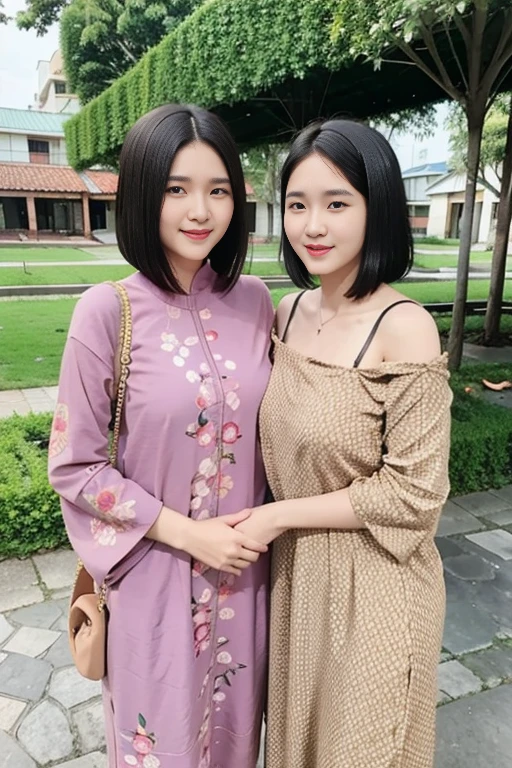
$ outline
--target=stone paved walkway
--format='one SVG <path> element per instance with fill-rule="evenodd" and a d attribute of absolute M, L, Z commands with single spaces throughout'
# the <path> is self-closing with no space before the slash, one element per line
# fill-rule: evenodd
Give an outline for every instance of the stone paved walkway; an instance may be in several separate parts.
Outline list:
<path fill-rule="evenodd" d="M 444 562 L 447 590 L 447 616 L 439 672 L 438 746 L 435 768 L 506 768 L 512 764 L 512 571 L 512 485 L 500 490 L 455 498 L 447 502 L 436 539 Z M 21 560 L 0 561 L 0 756 L 0 768 L 34 768 L 56 766 L 63 768 L 106 768 L 100 685 L 81 678 L 72 666 L 65 633 L 68 599 L 75 566 L 74 553 L 62 551 Z"/>

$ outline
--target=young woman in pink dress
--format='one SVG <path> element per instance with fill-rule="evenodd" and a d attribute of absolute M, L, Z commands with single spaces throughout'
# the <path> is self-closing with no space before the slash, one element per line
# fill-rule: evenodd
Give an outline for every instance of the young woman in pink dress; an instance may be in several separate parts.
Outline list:
<path fill-rule="evenodd" d="M 117 469 L 108 464 L 108 435 L 121 310 L 113 286 L 104 283 L 88 290 L 76 305 L 63 358 L 57 408 L 50 445 L 50 480 L 60 496 L 70 542 L 98 584 L 107 579 L 109 611 L 107 673 L 103 684 L 110 768 L 130 765 L 145 768 L 254 768 L 257 759 L 264 699 L 267 652 L 267 547 L 234 527 L 250 513 L 238 511 L 263 503 L 265 480 L 257 434 L 257 415 L 270 372 L 269 339 L 273 313 L 269 292 L 257 277 L 240 276 L 247 249 L 245 186 L 237 148 L 221 120 L 200 108 L 170 105 L 159 108 L 140 119 L 128 134 L 121 153 L 117 214 L 117 238 L 121 253 L 138 271 L 124 281 L 134 318 L 131 358 Z"/>

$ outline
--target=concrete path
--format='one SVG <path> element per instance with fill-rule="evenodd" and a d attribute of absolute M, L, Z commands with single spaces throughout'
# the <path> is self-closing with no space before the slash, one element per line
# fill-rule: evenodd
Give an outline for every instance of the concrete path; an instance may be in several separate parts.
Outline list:
<path fill-rule="evenodd" d="M 496 491 L 452 499 L 445 507 L 437 541 L 444 562 L 447 592 L 447 616 L 438 677 L 438 740 L 436 768 L 505 768 L 511 764 L 512 746 L 512 563 L 512 485 Z M 0 562 L 0 701 L 0 768 L 38 768 L 52 765 L 61 768 L 107 768 L 99 683 L 83 680 L 72 666 L 65 633 L 68 602 L 76 560 L 69 550 Z"/>

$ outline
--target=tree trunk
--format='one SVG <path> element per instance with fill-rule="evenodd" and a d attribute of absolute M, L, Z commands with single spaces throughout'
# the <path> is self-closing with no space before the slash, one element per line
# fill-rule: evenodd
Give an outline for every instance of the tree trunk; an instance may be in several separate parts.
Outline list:
<path fill-rule="evenodd" d="M 506 263 L 512 214 L 512 99 L 511 99 L 506 142 L 505 156 L 503 166 L 500 198 L 499 202 L 495 240 L 492 260 L 490 290 L 485 319 L 484 330 L 484 345 L 491 345 L 496 342 L 499 332 L 506 267 Z"/>
<path fill-rule="evenodd" d="M 460 366 L 462 356 L 464 333 L 465 309 L 467 294 L 469 267 L 473 225 L 482 131 L 485 115 L 485 107 L 471 103 L 468 107 L 467 117 L 468 121 L 468 150 L 467 179 L 463 212 L 461 224 L 456 290 L 448 347 L 450 370 L 457 370 Z"/>
<path fill-rule="evenodd" d="M 267 207 L 268 209 L 267 213 L 268 227 L 268 242 L 270 243 L 272 242 L 274 227 L 274 208 L 271 203 L 267 203 Z"/>

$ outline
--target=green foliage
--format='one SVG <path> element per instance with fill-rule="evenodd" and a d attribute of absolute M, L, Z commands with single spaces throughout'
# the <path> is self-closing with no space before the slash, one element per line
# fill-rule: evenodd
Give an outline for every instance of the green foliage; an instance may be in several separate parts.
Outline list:
<path fill-rule="evenodd" d="M 146 51 L 156 44 L 194 10 L 204 0 L 82 0 L 72 0 L 65 4 L 57 0 L 55 15 L 61 14 L 61 46 L 65 68 L 71 89 L 76 93 L 84 104 L 98 95 L 137 62 Z M 44 17 L 27 12 L 20 16 L 19 23 L 28 26 L 36 26 L 43 23 Z M 34 9 L 34 0 L 30 0 Z"/>
<path fill-rule="evenodd" d="M 492 378 L 497 381 L 511 376 L 510 367 L 501 370 L 496 366 L 492 366 L 495 370 L 490 374 L 490 366 L 467 366 L 462 373 L 452 376 L 451 384 L 454 391 L 451 455 L 450 462 L 451 495 L 459 495 L 499 487 L 512 481 L 512 413 L 503 407 L 490 405 L 480 398 L 481 378 Z M 473 390 L 467 394 L 464 390 L 469 386 Z"/>
<path fill-rule="evenodd" d="M 3 8 L 3 4 L 2 0 L 0 0 L 0 24 L 6 24 L 10 18 L 4 13 Z"/>
<path fill-rule="evenodd" d="M 290 77 L 302 80 L 312 67 L 339 68 L 343 58 L 343 51 L 331 41 L 326 31 L 330 30 L 338 0 L 227 0 L 209 0 L 186 19 L 157 46 L 151 50 L 128 72 L 68 122 L 65 127 L 69 160 L 75 167 L 84 168 L 113 157 L 119 150 L 127 131 L 136 120 L 150 109 L 169 102 L 192 103 L 208 108 L 220 104 L 231 104 L 248 99 L 253 95 Z M 108 123 L 102 118 L 107 112 Z"/>
<path fill-rule="evenodd" d="M 50 414 L 38 415 L 32 414 L 26 417 L 16 416 L 0 421 L 0 557 L 24 556 L 43 549 L 53 549 L 65 544 L 67 539 L 60 509 L 59 499 L 50 487 L 47 478 L 47 448 L 51 419 Z"/>

